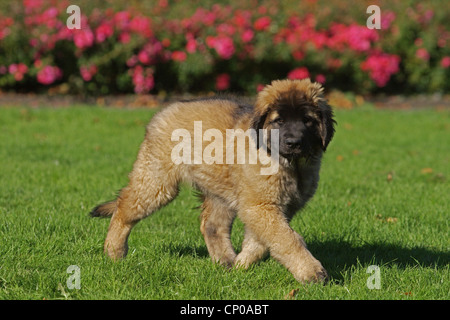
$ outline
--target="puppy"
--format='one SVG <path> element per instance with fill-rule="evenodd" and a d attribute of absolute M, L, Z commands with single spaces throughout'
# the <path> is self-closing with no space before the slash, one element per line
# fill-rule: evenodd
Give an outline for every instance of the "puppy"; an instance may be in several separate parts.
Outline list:
<path fill-rule="evenodd" d="M 129 177 L 129 184 L 121 190 L 117 199 L 100 205 L 92 210 L 91 215 L 95 217 L 112 217 L 104 245 L 105 252 L 114 260 L 125 257 L 128 249 L 127 240 L 134 225 L 175 198 L 180 182 L 188 182 L 202 194 L 201 230 L 212 260 L 227 266 L 238 266 L 246 268 L 263 257 L 267 252 L 289 270 L 299 282 L 322 281 L 327 278 L 327 273 L 321 264 L 308 250 L 302 237 L 289 226 L 289 222 L 297 211 L 301 210 L 317 189 L 322 156 L 335 133 L 332 108 L 326 102 L 321 84 L 305 80 L 275 80 L 258 94 L 255 105 L 244 104 L 238 100 L 218 97 L 173 103 L 155 115 L 146 128 L 146 134 Z M 245 225 L 245 234 L 241 252 L 237 255 L 230 241 L 230 233 L 233 221 L 237 215 Z"/>

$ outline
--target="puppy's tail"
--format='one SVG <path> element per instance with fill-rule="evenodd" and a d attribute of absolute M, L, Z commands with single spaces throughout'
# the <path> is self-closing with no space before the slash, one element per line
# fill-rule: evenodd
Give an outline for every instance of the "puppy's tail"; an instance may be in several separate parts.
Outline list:
<path fill-rule="evenodd" d="M 110 217 L 114 214 L 117 209 L 117 200 L 113 200 L 105 203 L 103 203 L 95 207 L 90 213 L 91 217 L 99 217 L 103 218 Z"/>

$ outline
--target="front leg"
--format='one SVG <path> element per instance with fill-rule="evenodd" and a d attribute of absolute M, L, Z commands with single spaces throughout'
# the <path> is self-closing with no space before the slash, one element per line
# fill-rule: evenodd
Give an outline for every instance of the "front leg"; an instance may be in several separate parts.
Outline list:
<path fill-rule="evenodd" d="M 239 213 L 240 218 L 248 229 L 263 246 L 269 248 L 271 256 L 281 263 L 292 273 L 296 280 L 300 282 L 323 281 L 327 279 L 327 273 L 319 261 L 313 257 L 306 247 L 303 238 L 290 227 L 283 213 L 274 205 L 258 205 L 246 209 Z"/>
<path fill-rule="evenodd" d="M 254 234 L 247 228 L 246 228 L 241 252 L 238 254 L 233 264 L 237 267 L 241 267 L 246 269 L 252 264 L 258 261 L 264 257 L 268 252 L 268 248 L 264 244 L 260 242 Z"/>

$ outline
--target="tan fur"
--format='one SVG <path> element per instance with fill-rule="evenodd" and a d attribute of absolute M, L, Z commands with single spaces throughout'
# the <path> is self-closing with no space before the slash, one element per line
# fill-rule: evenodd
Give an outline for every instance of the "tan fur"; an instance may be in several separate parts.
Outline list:
<path fill-rule="evenodd" d="M 318 106 L 324 102 L 321 85 L 307 80 L 299 81 L 283 80 L 274 82 L 259 93 L 253 112 L 237 116 L 238 104 L 231 100 L 215 99 L 175 103 L 164 109 L 153 118 L 147 127 L 146 135 L 129 178 L 129 185 L 122 189 L 116 201 L 96 208 L 100 212 L 107 212 L 115 208 L 104 245 L 105 251 L 113 260 L 125 257 L 128 249 L 127 240 L 133 226 L 138 222 L 169 202 L 177 195 L 179 182 L 187 181 L 201 191 L 204 199 L 201 217 L 201 230 L 212 260 L 228 266 L 240 266 L 246 268 L 268 253 L 286 267 L 299 282 L 322 281 L 328 276 L 321 264 L 307 249 L 303 238 L 288 225 L 296 211 L 302 208 L 313 195 L 317 187 L 322 151 L 311 160 L 298 159 L 294 164 L 281 157 L 279 171 L 272 175 L 260 175 L 261 164 L 183 164 L 175 165 L 171 159 L 171 151 L 177 142 L 170 141 L 174 129 L 185 128 L 193 135 L 193 121 L 202 121 L 203 132 L 210 128 L 218 129 L 225 136 L 226 129 L 239 128 L 245 131 L 253 126 L 261 116 L 275 110 L 277 105 L 309 103 Z M 230 233 L 232 223 L 236 215 L 245 223 L 245 235 L 241 251 L 237 256 L 231 244 Z M 262 127 L 271 129 L 267 119 Z M 255 147 L 250 140 L 246 148 Z"/>

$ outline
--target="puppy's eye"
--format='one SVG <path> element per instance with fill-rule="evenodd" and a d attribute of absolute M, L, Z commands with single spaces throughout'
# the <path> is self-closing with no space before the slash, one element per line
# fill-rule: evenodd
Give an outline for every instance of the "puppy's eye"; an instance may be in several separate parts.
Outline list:
<path fill-rule="evenodd" d="M 279 125 L 283 124 L 284 122 L 284 120 L 280 117 L 279 117 L 275 119 L 274 118 L 273 122 L 278 124 Z"/>
<path fill-rule="evenodd" d="M 313 123 L 314 119 L 310 117 L 305 117 L 303 120 L 304 124 L 307 126 L 311 126 Z"/>

